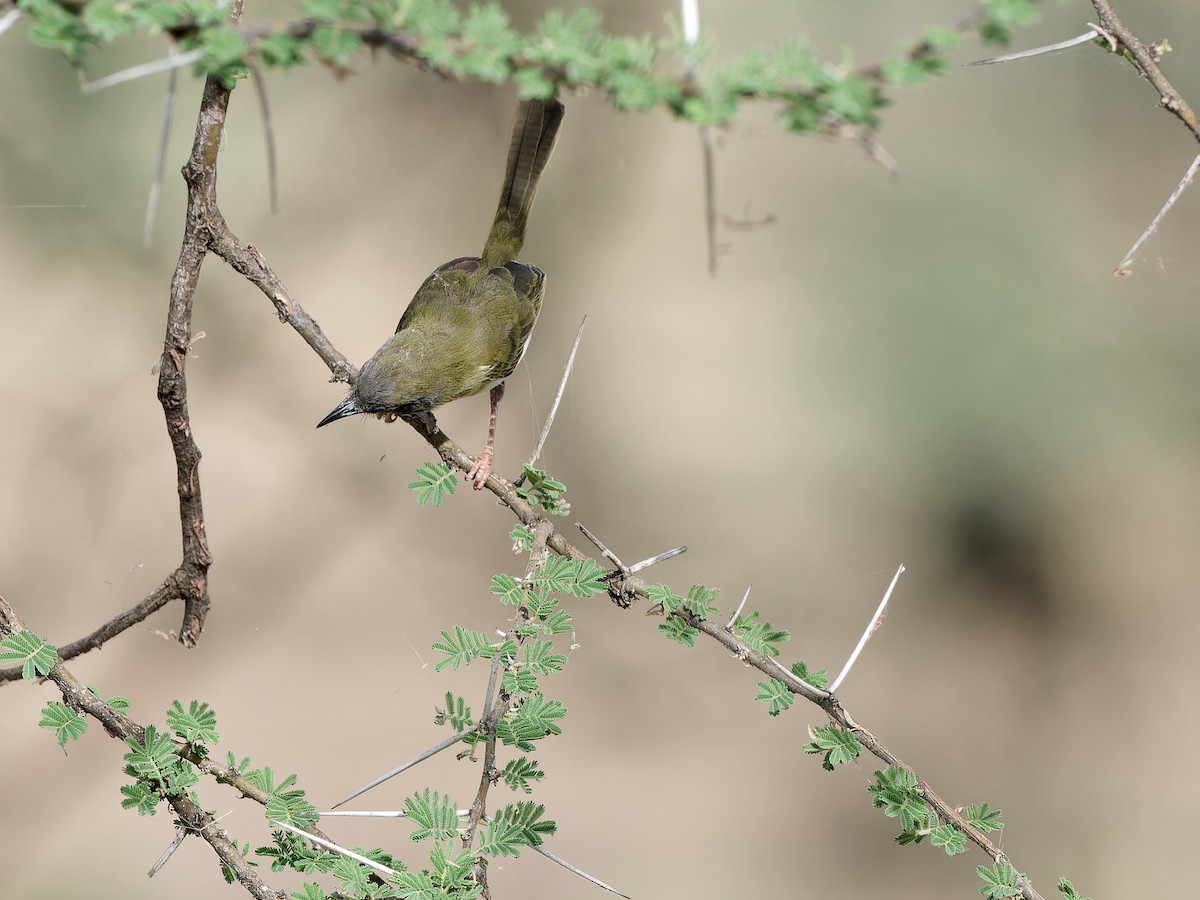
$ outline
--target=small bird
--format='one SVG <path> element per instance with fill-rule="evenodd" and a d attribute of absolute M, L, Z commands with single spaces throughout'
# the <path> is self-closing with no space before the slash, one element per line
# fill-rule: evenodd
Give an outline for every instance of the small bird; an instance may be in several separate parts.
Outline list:
<path fill-rule="evenodd" d="M 398 417 L 431 419 L 431 409 L 490 388 L 490 417 L 486 442 L 467 476 L 476 491 L 482 489 L 491 470 L 498 407 L 506 379 L 522 360 L 543 302 L 546 275 L 536 267 L 516 261 L 523 244 L 527 221 L 540 177 L 551 154 L 565 108 L 557 99 L 521 101 L 515 120 L 506 172 L 495 217 L 481 256 L 459 258 L 441 265 L 423 282 L 400 319 L 395 333 L 361 368 L 348 394 L 316 427 L 344 418 L 368 412 L 389 423 Z"/>

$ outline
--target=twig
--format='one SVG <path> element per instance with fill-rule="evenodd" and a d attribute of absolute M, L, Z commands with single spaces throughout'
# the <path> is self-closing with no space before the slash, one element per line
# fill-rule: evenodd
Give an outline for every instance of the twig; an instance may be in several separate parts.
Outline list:
<path fill-rule="evenodd" d="M 900 576 L 906 570 L 902 563 L 896 571 L 875 613 L 837 678 L 829 685 L 828 690 L 831 694 L 835 692 L 847 675 L 868 641 L 882 623 L 887 605 Z"/>
<path fill-rule="evenodd" d="M 1074 38 L 1057 43 L 1019 52 L 968 62 L 962 65 L 969 67 L 998 64 L 1030 58 L 1041 55 L 1059 51 L 1092 41 L 1101 36 L 1097 28 L 1091 27 L 1088 31 Z"/>
<path fill-rule="evenodd" d="M 359 788 L 332 806 L 333 810 L 369 790 L 423 761 L 452 746 L 474 731 L 477 727 L 471 727 L 460 732 L 432 747 L 410 760 Z"/>
<path fill-rule="evenodd" d="M 583 878 L 593 884 L 628 900 L 633 900 L 630 896 L 621 892 L 613 887 L 573 865 L 540 845 L 532 846 L 533 850 L 573 873 Z"/>
<path fill-rule="evenodd" d="M 94 93 L 120 84 L 180 68 L 199 61 L 203 55 L 203 51 L 198 49 L 182 53 L 172 53 L 167 57 L 138 65 L 122 70 L 100 79 L 81 84 L 81 91 L 85 94 Z"/>
<path fill-rule="evenodd" d="M 167 88 L 165 93 L 159 144 L 154 174 L 148 197 L 143 230 L 143 246 L 148 249 L 152 243 L 153 231 L 156 221 L 159 201 L 165 174 L 166 159 L 175 106 L 178 78 L 178 69 L 172 69 L 169 74 Z M 173 39 L 169 45 L 168 51 L 171 58 L 178 54 L 177 47 Z"/>
<path fill-rule="evenodd" d="M 1200 166 L 1200 154 L 1193 160 L 1186 172 L 1174 191 L 1149 225 L 1128 252 L 1114 271 L 1114 275 L 1118 277 L 1126 277 L 1132 273 L 1131 266 L 1132 261 L 1144 242 L 1156 231 L 1168 211 L 1176 202 L 1190 184 Z"/>
<path fill-rule="evenodd" d="M 564 393 L 567 382 L 572 371 L 577 352 L 580 345 L 587 319 L 585 314 L 580 324 L 562 374 L 553 402 L 539 438 L 534 449 L 529 462 L 529 466 L 534 466 L 540 454 L 547 439 Z M 523 483 L 525 476 L 523 472 L 514 483 L 519 486 Z"/>

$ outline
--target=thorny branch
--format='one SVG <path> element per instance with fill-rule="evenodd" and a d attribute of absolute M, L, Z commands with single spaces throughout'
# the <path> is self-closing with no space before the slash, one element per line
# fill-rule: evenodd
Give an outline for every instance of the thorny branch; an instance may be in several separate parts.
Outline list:
<path fill-rule="evenodd" d="M 187 228 L 173 281 L 158 389 L 176 462 L 184 562 L 159 588 L 139 604 L 91 634 L 61 649 L 63 661 L 93 648 L 176 598 L 184 599 L 185 611 L 179 639 L 190 647 L 200 636 L 208 606 L 207 571 L 212 561 L 207 545 L 198 476 L 200 453 L 192 434 L 188 413 L 185 368 L 191 336 L 192 306 L 202 263 L 210 250 L 266 294 L 281 318 L 303 338 L 332 371 L 335 380 L 352 380 L 357 372 L 298 303 L 256 247 L 241 242 L 224 221 L 216 201 L 216 156 L 230 93 L 210 78 L 205 87 L 192 153 L 183 173 L 188 186 Z M 736 659 L 785 684 L 788 689 L 820 707 L 832 721 L 852 732 L 861 745 L 884 763 L 914 771 L 847 712 L 837 697 L 798 679 L 771 658 L 753 650 L 722 625 L 681 610 L 674 614 L 730 651 Z M 1126 49 L 1140 71 L 1159 92 L 1161 103 L 1200 139 L 1200 119 L 1162 74 L 1150 50 L 1127 29 L 1106 0 L 1093 0 L 1102 27 Z M 254 897 L 270 900 L 281 896 L 266 886 L 211 817 L 185 797 L 171 797 L 172 807 L 188 829 L 203 836 Z M 493 473 L 486 485 L 525 527 L 534 529 L 549 550 L 577 561 L 589 558 L 516 492 L 512 484 Z M 69 705 L 99 720 L 111 735 L 144 739 L 142 728 L 95 696 L 72 677 L 60 661 L 49 674 Z M 935 812 L 999 863 L 1009 863 L 1007 855 L 918 777 L 921 795 Z M 474 461 L 431 420 L 409 422 L 450 466 L 466 473 Z M 625 608 L 635 599 L 648 600 L 645 583 L 640 577 L 617 570 L 608 579 L 610 597 Z M 404 36 L 365 33 L 361 35 L 412 61 L 416 50 Z M 207 772 L 254 797 L 256 788 L 236 773 L 204 760 Z M 472 818 L 477 826 L 484 816 L 489 772 L 486 764 Z M 23 628 L 7 604 L 0 598 L 0 628 L 8 632 Z M 1022 876 L 1019 889 L 1025 900 L 1042 900 L 1040 895 Z M 0 683 L 11 679 L 13 670 L 0 671 Z"/>
<path fill-rule="evenodd" d="M 168 794 L 166 798 L 182 827 L 204 839 L 247 891 L 258 900 L 287 900 L 287 891 L 274 891 L 262 880 L 257 868 L 246 859 L 214 817 L 184 794 Z M 60 660 L 51 669 L 46 677 L 57 686 L 66 705 L 99 721 L 110 736 L 123 741 L 128 739 L 145 746 L 145 728 L 104 701 L 76 679 Z M 265 805 L 268 798 L 266 793 L 236 773 L 210 761 L 192 759 L 203 771 L 238 788 L 244 795 L 252 797 Z M 8 635 L 27 630 L 7 602 L 0 597 L 0 634 Z"/>

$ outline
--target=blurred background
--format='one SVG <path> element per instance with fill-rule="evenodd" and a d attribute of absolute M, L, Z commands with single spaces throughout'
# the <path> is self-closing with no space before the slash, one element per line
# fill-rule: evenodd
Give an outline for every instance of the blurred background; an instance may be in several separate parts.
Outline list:
<path fill-rule="evenodd" d="M 752 582 L 751 607 L 794 635 L 784 657 L 838 671 L 899 563 L 907 565 L 887 620 L 839 693 L 850 712 L 956 805 L 986 801 L 1004 810 L 1003 846 L 1047 897 L 1062 874 L 1093 897 L 1161 896 L 1189 875 L 1197 783 L 1185 758 L 1155 750 L 1145 735 L 1195 740 L 1200 512 L 1199 195 L 1187 193 L 1122 281 L 1110 273 L 1185 172 L 1196 144 L 1122 60 L 1086 46 L 1022 64 L 954 71 L 928 85 L 895 91 L 879 138 L 903 172 L 895 181 L 853 142 L 784 135 L 767 105 L 749 104 L 716 141 L 722 252 L 717 278 L 706 271 L 700 146 L 695 130 L 663 114 L 617 115 L 599 95 L 568 96 L 564 130 L 540 192 L 523 258 L 548 271 L 549 291 L 531 351 L 510 382 L 500 419 L 497 468 L 512 477 L 533 444 L 582 315 L 588 331 L 544 458 L 580 520 L 630 562 L 682 543 L 690 552 L 651 573 L 681 592 L 696 581 L 719 588 L 727 612 Z M 513 521 L 490 497 L 461 489 L 442 510 L 418 507 L 406 485 L 432 452 L 407 428 L 359 418 L 314 430 L 343 390 L 258 291 L 210 257 L 197 301 L 189 386 L 212 553 L 212 615 L 196 650 L 175 644 L 177 605 L 69 665 L 103 694 L 128 696 L 136 720 L 159 723 L 171 700 L 205 699 L 216 708 L 224 751 L 293 773 L 320 808 L 446 736 L 431 720 L 448 689 L 479 705 L 487 672 L 435 673 L 431 642 L 452 623 L 490 631 L 506 621 L 487 589 L 492 573 L 523 569 L 506 538 Z M 174 469 L 154 382 L 186 196 L 178 171 L 189 150 L 200 84 L 184 76 L 153 249 L 140 245 L 165 79 L 148 79 L 85 97 L 64 61 L 25 42 L 20 25 L 0 41 L 0 412 L 0 590 L 31 628 L 62 645 L 150 593 L 180 560 Z M 757 677 L 710 643 L 689 652 L 656 634 L 657 620 L 598 599 L 569 603 L 578 624 L 570 667 L 548 687 L 571 711 L 563 733 L 535 753 L 550 777 L 534 793 L 560 827 L 549 848 L 635 897 L 974 897 L 981 855 L 893 845 L 898 826 L 868 805 L 873 758 L 830 775 L 800 750 L 820 711 L 802 703 L 775 719 L 753 700 Z M 415 288 L 441 261 L 479 251 L 493 211 L 515 102 L 512 88 L 442 82 L 380 55 L 339 81 L 320 66 L 266 75 L 279 146 L 281 213 L 269 214 L 263 133 L 252 86 L 235 91 L 221 160 L 220 202 L 233 231 L 259 248 L 343 353 L 360 363 L 387 337 Z M 0 795 L 4 896 L 29 900 L 229 897 L 209 848 L 189 840 L 152 882 L 144 874 L 173 837 L 168 815 L 145 819 L 118 809 L 122 749 L 95 726 L 64 755 L 37 725 L 47 686 L 9 685 L 0 693 L 5 739 Z M 826 60 L 879 61 L 966 10 L 965 0 L 836 4 L 776 1 L 703 8 L 718 60 L 787 35 L 807 35 Z M 1165 71 L 1185 97 L 1200 103 L 1194 5 L 1163 0 L 1120 10 L 1142 38 L 1171 40 Z M 597 890 L 531 853 L 490 867 L 496 897 L 595 897 Z M 363 797 L 360 808 L 393 809 L 426 784 L 468 803 L 478 770 L 445 754 Z M 238 841 L 267 842 L 261 809 L 206 781 L 200 798 Z M 1088 2 L 1047 4 L 1019 48 L 1078 35 L 1095 16 Z M 413 853 L 403 822 L 335 822 L 327 830 L 343 843 Z M 674 3 L 601 2 L 611 31 L 662 34 Z M 483 395 L 443 409 L 438 420 L 469 451 L 482 445 L 488 405 Z M 130 42 L 89 60 L 92 78 L 162 54 L 159 44 Z M 532 28 L 549 3 L 506 3 L 518 25 Z M 968 39 L 954 53 L 960 63 L 997 52 Z M 288 15 L 288 8 L 249 3 L 247 21 Z"/>

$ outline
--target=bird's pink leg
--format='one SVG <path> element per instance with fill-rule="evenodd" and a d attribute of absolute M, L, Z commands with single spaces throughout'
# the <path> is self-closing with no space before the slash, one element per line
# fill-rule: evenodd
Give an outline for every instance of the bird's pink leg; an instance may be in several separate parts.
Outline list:
<path fill-rule="evenodd" d="M 467 475 L 465 479 L 472 482 L 474 490 L 482 490 L 490 473 L 494 455 L 493 447 L 497 420 L 498 407 L 504 392 L 504 383 L 500 382 L 490 390 L 490 417 L 487 437 L 485 445 L 478 455 L 472 468 Z"/>

